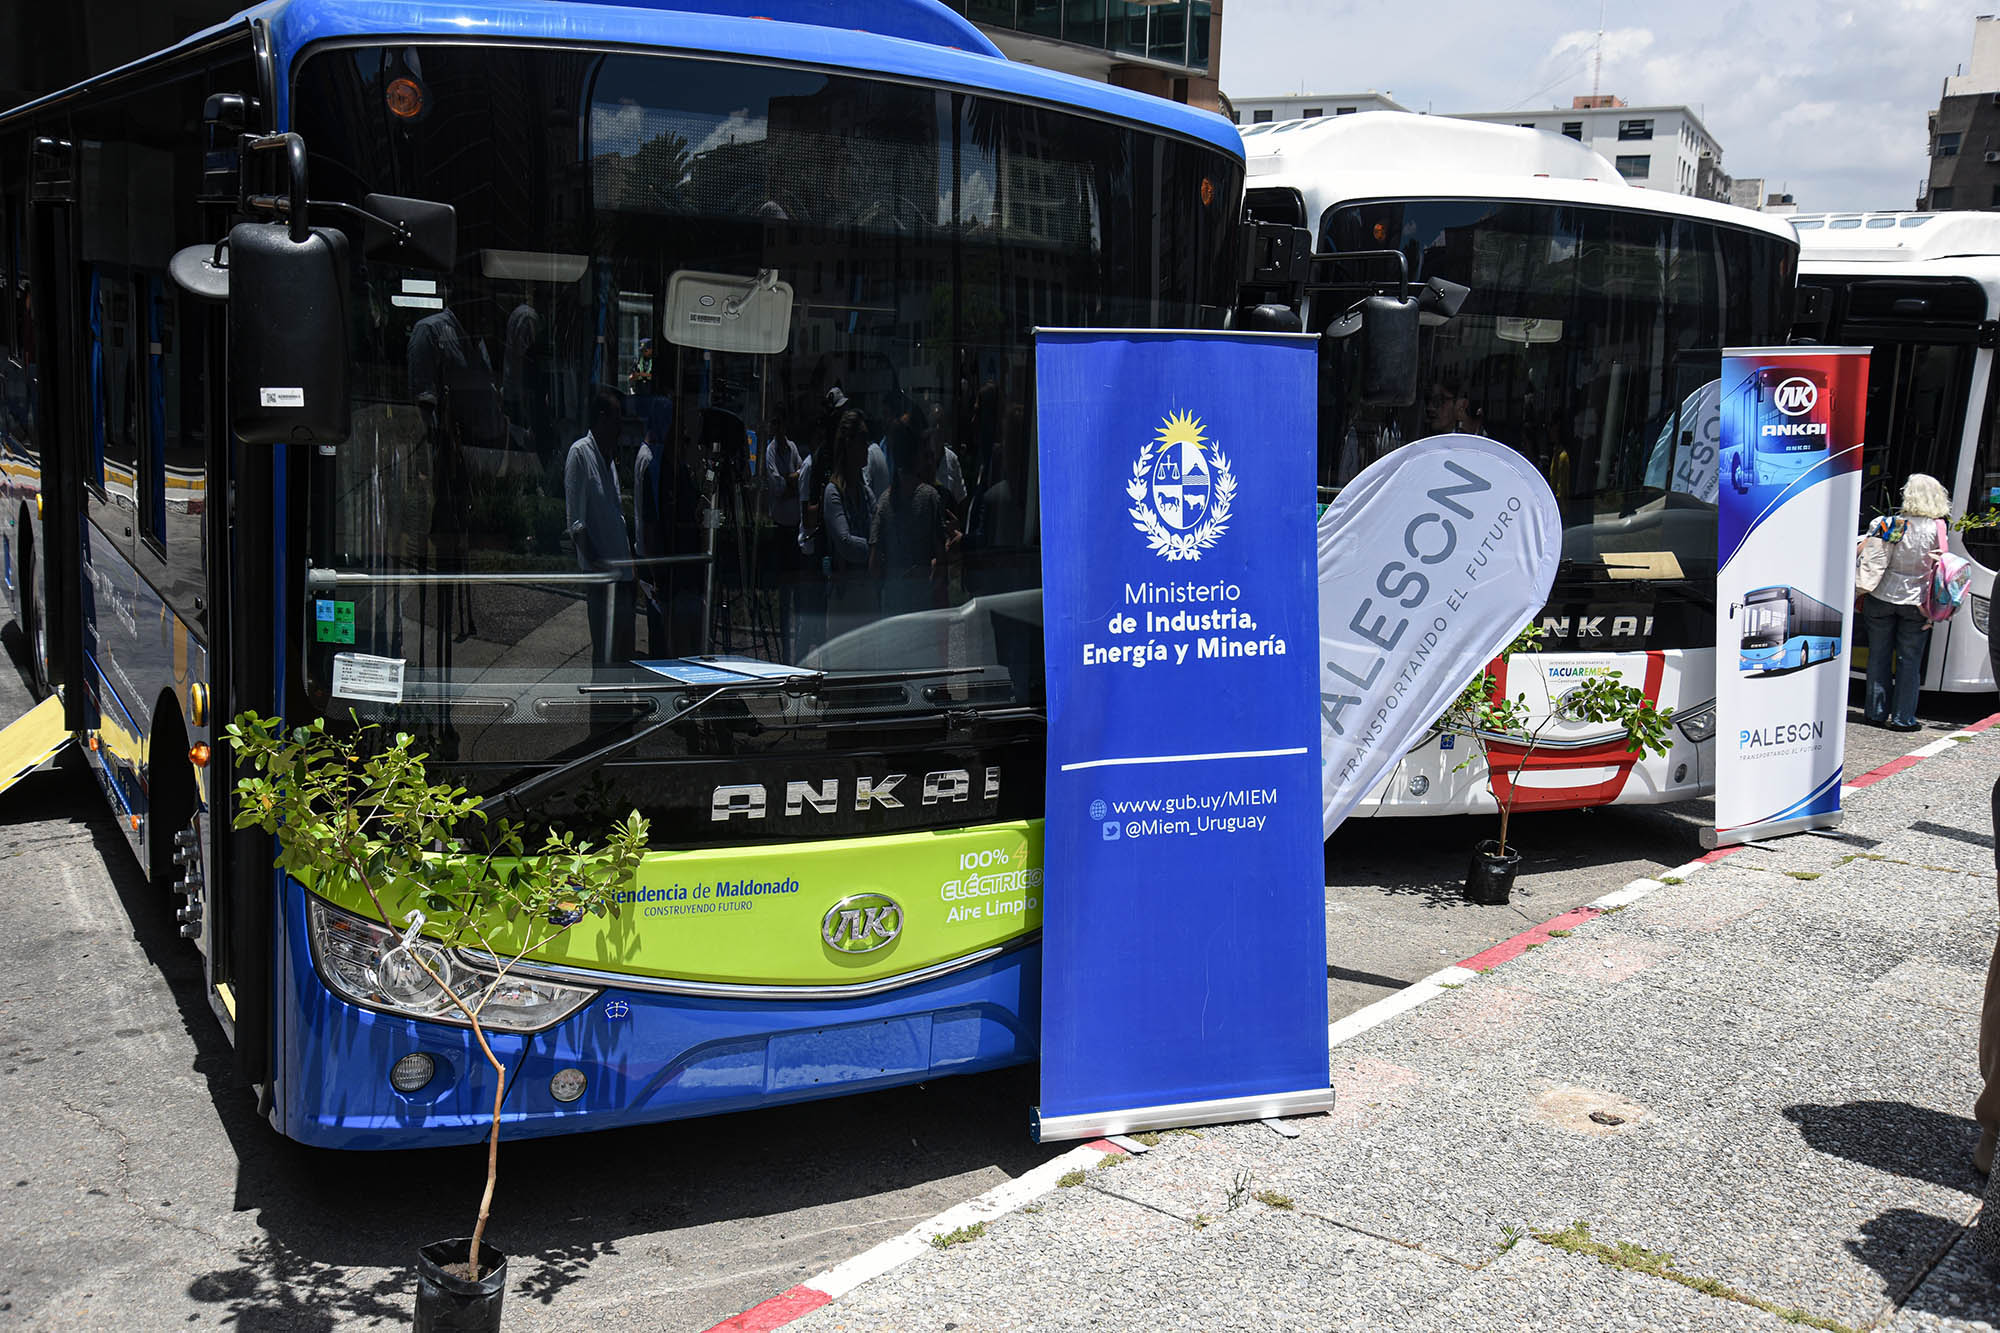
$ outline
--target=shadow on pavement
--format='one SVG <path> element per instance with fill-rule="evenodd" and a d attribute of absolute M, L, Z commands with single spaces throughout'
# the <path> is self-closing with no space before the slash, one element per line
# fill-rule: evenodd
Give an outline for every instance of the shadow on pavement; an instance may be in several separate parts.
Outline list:
<path fill-rule="evenodd" d="M 1832 1105 L 1801 1103 L 1786 1107 L 1782 1114 L 1797 1126 L 1808 1145 L 1820 1152 L 1871 1167 L 1981 1197 L 1986 1182 L 1972 1170 L 1971 1154 L 1978 1137 L 1978 1126 L 1970 1117 L 1953 1115 L 1901 1102 L 1863 1101 Z"/>
<path fill-rule="evenodd" d="M 898 1201 L 834 1219 L 790 1219 L 799 1210 L 874 1198 L 993 1168 L 1013 1178 L 1067 1148 L 1031 1143 L 1025 1115 L 1037 1097 L 1033 1066 L 815 1102 L 649 1126 L 503 1144 L 490 1240 L 510 1255 L 510 1300 L 546 1305 L 606 1256 L 624 1255 L 651 1268 L 678 1264 L 676 1232 L 742 1219 L 750 1226 L 688 1244 L 689 1258 L 731 1243 L 749 1254 L 767 1249 L 775 1267 L 798 1262 L 797 1241 L 825 1227 L 825 1264 L 849 1257 L 858 1235 L 916 1206 L 927 1216 L 943 1203 Z M 258 1112 L 256 1091 L 237 1074 L 234 1051 L 209 1009 L 201 957 L 178 933 L 169 900 L 144 877 L 82 756 L 73 751 L 18 783 L 9 796 L 0 825 L 52 824 L 51 838 L 86 830 L 139 949 L 166 982 L 228 1148 L 222 1149 L 205 1126 L 187 1131 L 197 1151 L 236 1168 L 231 1191 L 216 1190 L 215 1207 L 255 1213 L 261 1233 L 226 1265 L 187 1278 L 186 1293 L 247 1332 L 406 1325 L 416 1246 L 471 1232 L 486 1168 L 482 1146 L 394 1152 L 339 1152 L 305 1147 L 279 1136 Z M 689 1274 L 689 1291 L 733 1280 L 711 1264 Z M 660 1327 L 695 1317 L 697 1301 L 686 1311 L 660 1313 Z M 0 636 L 20 667 L 19 638 L 10 625 Z"/>
<path fill-rule="evenodd" d="M 1861 1239 L 1844 1242 L 1851 1254 L 1875 1270 L 1883 1279 L 1885 1296 L 1894 1304 L 1921 1309 L 1929 1302 L 1924 1282 L 1939 1262 L 1967 1230 L 1961 1222 L 1912 1208 L 1892 1208 L 1861 1224 Z M 1954 1319 L 1963 1320 L 1993 1313 L 2000 1305 L 1990 1286 L 1972 1309 L 1962 1304 L 1936 1313 L 1949 1313 Z"/>

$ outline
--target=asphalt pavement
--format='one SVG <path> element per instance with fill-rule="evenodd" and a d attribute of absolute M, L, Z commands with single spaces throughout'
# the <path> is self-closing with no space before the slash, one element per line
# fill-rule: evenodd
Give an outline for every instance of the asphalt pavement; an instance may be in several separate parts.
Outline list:
<path fill-rule="evenodd" d="M 408 1319 L 414 1246 L 469 1228 L 484 1167 L 476 1149 L 346 1155 L 302 1148 L 269 1132 L 203 1001 L 198 959 L 176 935 L 168 905 L 143 881 L 82 761 L 71 755 L 0 800 L 0 1116 L 11 1130 L 0 1145 L 0 1327 L 68 1330 L 229 1326 L 248 1331 L 396 1327 Z M 492 1238 L 511 1254 L 508 1328 L 701 1330 L 950 1206 L 1022 1176 L 1064 1150 L 1029 1142 L 1026 1110 L 1037 1099 L 1031 1068 L 769 1111 L 504 1146 Z M 1470 908 L 1456 898 L 1465 852 L 1487 821 L 1385 821 L 1346 829 L 1329 852 L 1329 991 L 1336 1017 L 1634 877 L 1696 856 L 1701 803 L 1532 818 L 1520 824 L 1531 857 L 1509 908 Z M 1326 1179 L 1375 1171 L 1340 1135 L 1371 1115 L 1366 1087 L 1336 1064 L 1347 1108 L 1302 1140 L 1327 1150 Z M 0 720 L 19 715 L 30 700 L 16 673 L 0 670 Z M 1880 743 L 1896 755 L 1927 738 L 1855 731 L 1849 750 Z M 1022 1259 L 1034 1271 L 1059 1272 L 1061 1247 Z M 1312 1222 L 1302 1217 L 1275 1218 L 1259 1245 Z M 1469 1060 L 1484 1047 L 1443 1039 L 1437 1047 Z M 1319 1260 L 1309 1247 L 1280 1262 L 1303 1272 Z M 1254 1126 L 1204 1139 L 1262 1143 Z"/>

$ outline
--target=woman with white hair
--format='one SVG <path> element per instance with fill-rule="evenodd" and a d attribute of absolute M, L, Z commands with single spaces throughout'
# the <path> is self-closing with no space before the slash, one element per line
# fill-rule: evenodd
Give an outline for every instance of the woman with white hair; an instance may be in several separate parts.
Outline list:
<path fill-rule="evenodd" d="M 1878 518 L 1870 525 L 1869 536 L 1881 539 L 1889 550 L 1879 581 L 1862 599 L 1861 615 L 1868 649 L 1864 710 L 1866 721 L 1896 731 L 1916 731 L 1920 726 L 1915 717 L 1921 683 L 1926 635 L 1931 625 L 1922 608 L 1932 553 L 1938 551 L 1943 521 L 1949 518 L 1949 496 L 1935 477 L 1914 473 L 1906 481 L 1900 514 Z"/>

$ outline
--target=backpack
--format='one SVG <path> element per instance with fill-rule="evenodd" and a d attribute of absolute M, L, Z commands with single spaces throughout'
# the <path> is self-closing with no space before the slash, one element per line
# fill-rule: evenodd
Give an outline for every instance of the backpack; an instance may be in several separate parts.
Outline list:
<path fill-rule="evenodd" d="M 1969 562 L 1948 552 L 1946 525 L 1939 519 L 1935 520 L 1937 532 L 1937 548 L 1927 556 L 1928 576 L 1923 587 L 1921 609 L 1929 621 L 1940 622 L 1949 619 L 1964 601 L 1971 574 Z"/>

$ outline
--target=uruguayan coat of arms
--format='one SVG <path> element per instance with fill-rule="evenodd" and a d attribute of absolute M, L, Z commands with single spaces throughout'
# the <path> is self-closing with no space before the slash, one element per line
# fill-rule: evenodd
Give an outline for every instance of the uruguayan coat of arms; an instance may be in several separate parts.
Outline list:
<path fill-rule="evenodd" d="M 1202 423 L 1184 411 L 1166 416 L 1154 439 L 1142 447 L 1126 489 L 1132 504 L 1129 514 L 1151 550 L 1171 561 L 1196 560 L 1226 532 L 1237 482 L 1220 446 L 1204 437 Z"/>

